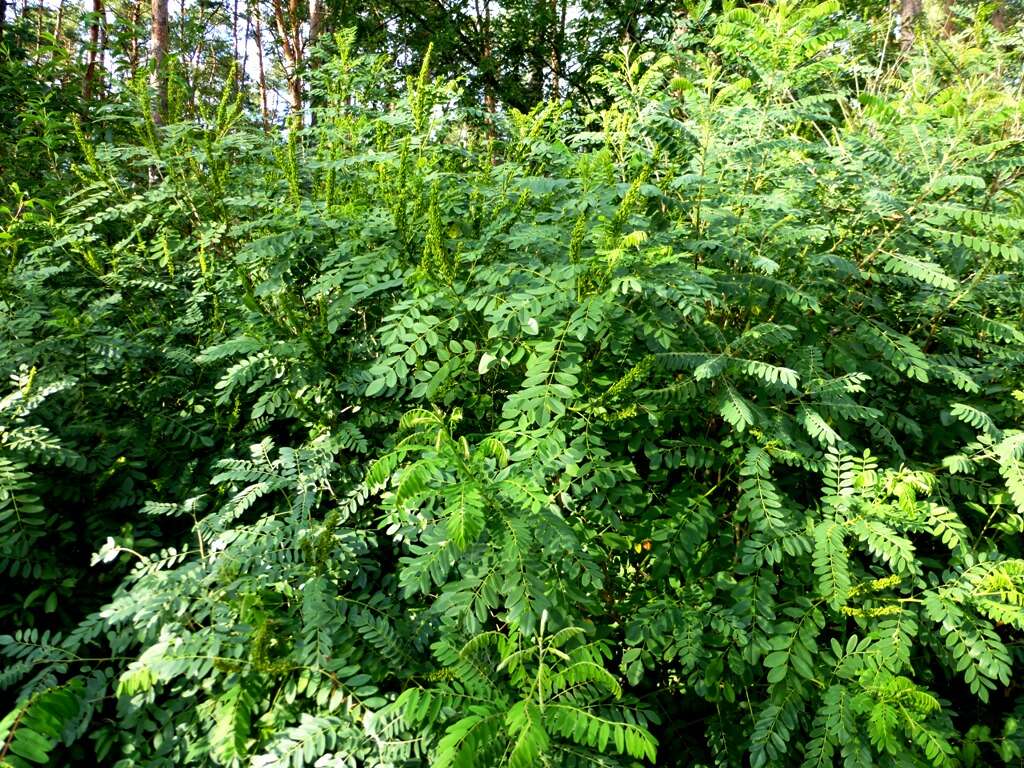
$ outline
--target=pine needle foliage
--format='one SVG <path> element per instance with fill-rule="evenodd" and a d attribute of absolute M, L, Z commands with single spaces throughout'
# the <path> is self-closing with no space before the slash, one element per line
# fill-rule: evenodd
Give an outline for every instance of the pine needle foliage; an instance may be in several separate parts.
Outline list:
<path fill-rule="evenodd" d="M 427 62 L 397 103 L 379 110 L 380 62 L 343 52 L 323 69 L 317 120 L 280 140 L 248 127 L 228 97 L 210 119 L 155 128 L 139 118 L 136 142 L 108 143 L 92 128 L 64 200 L 8 223 L 0 290 L 0 563 L 4 708 L 0 722 L 0 764 L 149 766 L 635 766 L 935 766 L 1019 764 L 1024 586 L 1024 287 L 1021 111 L 1010 76 L 1019 54 L 989 42 L 982 22 L 934 52 L 925 45 L 895 61 L 878 59 L 880 31 L 829 3 L 775 2 L 713 12 L 697 5 L 664 52 L 616 51 L 593 77 L 609 103 L 588 116 L 551 104 L 494 118 L 499 124 L 482 133 L 455 107 L 459 86 L 432 81 Z"/>

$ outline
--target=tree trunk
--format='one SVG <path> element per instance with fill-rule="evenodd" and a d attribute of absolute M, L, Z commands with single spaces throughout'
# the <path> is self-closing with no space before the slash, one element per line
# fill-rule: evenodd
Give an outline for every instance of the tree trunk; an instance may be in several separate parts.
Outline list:
<path fill-rule="evenodd" d="M 1000 32 L 1005 32 L 1008 25 L 1006 7 L 1005 2 L 1000 2 L 995 9 L 990 17 L 990 23 Z"/>
<path fill-rule="evenodd" d="M 533 27 L 534 38 L 531 42 L 530 51 L 530 59 L 529 96 L 531 108 L 544 99 L 543 91 L 545 78 L 546 54 L 544 50 L 545 44 L 545 35 L 543 21 L 543 17 L 547 13 L 539 13 Z"/>
<path fill-rule="evenodd" d="M 140 61 L 140 53 L 139 40 L 137 35 L 137 31 L 142 14 L 142 0 L 135 0 L 130 7 L 130 12 L 129 21 L 131 32 L 131 37 L 127 53 L 130 73 L 133 81 L 137 75 L 138 68 Z"/>
<path fill-rule="evenodd" d="M 915 38 L 914 28 L 922 12 L 922 0 L 901 0 L 899 15 L 899 36 L 900 46 L 903 51 L 909 51 L 913 46 Z"/>
<path fill-rule="evenodd" d="M 309 23 L 308 46 L 311 47 L 315 44 L 322 29 L 323 19 L 323 0 L 309 0 Z"/>
<path fill-rule="evenodd" d="M 103 0 L 93 0 L 93 16 L 89 28 L 89 48 L 88 61 L 83 80 L 83 99 L 88 102 L 93 94 L 94 84 L 96 77 L 97 61 L 100 55 L 100 25 L 104 12 Z"/>
<path fill-rule="evenodd" d="M 62 31 L 64 11 L 64 0 L 60 0 L 58 7 L 57 14 L 55 22 L 53 35 L 55 39 L 59 41 L 62 36 Z"/>
<path fill-rule="evenodd" d="M 238 87 L 239 93 L 245 90 L 246 83 L 249 48 L 248 42 L 253 32 L 253 21 L 252 16 L 246 8 L 245 19 L 245 26 L 242 38 L 242 48 Z"/>
<path fill-rule="evenodd" d="M 301 115 L 302 109 L 302 97 L 303 89 L 301 77 L 301 72 L 303 57 L 303 50 L 301 37 L 300 22 L 298 18 L 298 0 L 289 0 L 288 17 L 286 21 L 284 9 L 280 0 L 273 0 L 273 8 L 275 23 L 281 38 L 282 50 L 288 82 L 289 98 L 293 115 Z"/>
<path fill-rule="evenodd" d="M 309 30 L 306 43 L 306 47 L 310 54 L 307 58 L 306 65 L 307 69 L 315 68 L 316 62 L 311 58 L 312 50 L 323 30 L 323 13 L 324 9 L 323 0 L 309 0 L 308 10 L 309 18 Z M 310 95 L 310 125 L 314 125 L 316 121 L 316 114 L 313 109 L 312 96 L 312 92 Z"/>
<path fill-rule="evenodd" d="M 490 0 L 484 0 L 481 24 L 481 35 L 482 45 L 481 68 L 485 70 L 485 75 L 483 79 L 484 89 L 484 105 L 487 116 L 486 120 L 488 135 L 493 139 L 495 135 L 495 126 L 496 102 L 492 78 L 488 76 L 492 71 L 493 67 L 492 52 Z M 479 4 L 477 10 L 477 15 L 480 19 Z"/>
<path fill-rule="evenodd" d="M 108 28 L 107 9 L 104 5 L 102 0 L 95 0 L 96 4 L 101 7 L 101 23 L 99 29 L 99 39 L 98 66 L 101 73 L 102 73 L 98 82 L 97 92 L 103 89 L 104 85 L 103 75 L 107 74 L 106 65 L 106 57 L 108 53 Z"/>
<path fill-rule="evenodd" d="M 261 107 L 261 112 L 264 130 L 269 130 L 269 116 L 265 70 L 264 66 L 263 43 L 260 0 L 255 0 L 254 27 L 258 74 L 258 85 Z"/>
<path fill-rule="evenodd" d="M 151 83 L 154 93 L 154 100 L 152 110 L 152 118 L 155 125 L 159 126 L 164 124 L 168 116 L 168 80 L 167 76 L 168 28 L 168 0 L 152 0 L 152 21 L 151 50 L 153 69 L 151 77 Z"/>

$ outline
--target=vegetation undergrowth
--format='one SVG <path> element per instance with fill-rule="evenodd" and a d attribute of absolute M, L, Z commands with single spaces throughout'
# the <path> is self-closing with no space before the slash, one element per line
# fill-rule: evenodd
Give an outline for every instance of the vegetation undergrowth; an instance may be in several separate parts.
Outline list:
<path fill-rule="evenodd" d="M 554 101 L 480 129 L 459 106 L 458 85 L 431 80 L 428 58 L 397 101 L 385 96 L 386 61 L 352 54 L 345 33 L 324 44 L 334 55 L 317 73 L 316 119 L 273 137 L 250 124 L 230 88 L 196 119 L 160 125 L 130 103 L 73 129 L 80 145 L 66 149 L 59 202 L 20 192 L 0 212 L 0 366 L 8 383 L 0 401 L 0 535 L 2 684 L 13 702 L 0 721 L 0 764 L 138 766 L 728 766 L 956 766 L 1020 764 L 1024 609 L 1024 198 L 1019 53 L 984 24 L 889 63 L 879 59 L 878 28 L 825 4 L 767 3 L 717 14 L 696 7 L 663 52 L 614 52 L 594 78 L 608 103 L 587 115 Z"/>

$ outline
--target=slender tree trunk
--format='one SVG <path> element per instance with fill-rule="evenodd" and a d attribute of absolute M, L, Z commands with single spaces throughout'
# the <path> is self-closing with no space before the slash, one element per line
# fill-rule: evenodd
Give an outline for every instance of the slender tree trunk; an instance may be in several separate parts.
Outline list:
<path fill-rule="evenodd" d="M 899 23 L 899 38 L 902 51 L 909 51 L 913 46 L 915 38 L 914 28 L 922 12 L 922 0 L 900 0 Z"/>
<path fill-rule="evenodd" d="M 102 0 L 96 0 L 97 4 L 101 6 L 101 23 L 99 29 L 99 41 L 98 66 L 100 74 L 97 81 L 94 85 L 95 93 L 104 96 L 108 93 L 105 86 L 110 82 L 109 77 L 112 73 L 107 70 L 108 42 L 108 10 Z M 110 131 L 109 124 L 106 130 Z"/>
<path fill-rule="evenodd" d="M 97 61 L 101 54 L 100 41 L 100 28 L 104 13 L 103 0 L 93 0 L 93 16 L 89 28 L 89 48 L 88 61 L 83 80 L 83 100 L 88 101 L 92 98 L 96 77 Z"/>
<path fill-rule="evenodd" d="M 153 66 L 151 81 L 155 96 L 152 111 L 153 123 L 159 126 L 164 124 L 167 118 L 168 106 L 168 96 L 167 59 L 169 30 L 168 26 L 168 0 L 152 0 L 152 18 L 151 51 Z"/>
<path fill-rule="evenodd" d="M 309 0 L 308 10 L 309 16 L 309 30 L 306 43 L 306 47 L 309 52 L 306 63 L 307 69 L 313 69 L 316 65 L 316 61 L 312 58 L 313 48 L 323 30 L 324 16 L 324 9 L 323 0 Z M 316 114 L 313 109 L 312 92 L 310 95 L 310 124 L 314 125 L 316 121 Z"/>
<path fill-rule="evenodd" d="M 543 20 L 544 13 L 539 13 L 540 18 L 536 19 L 533 30 L 535 37 L 531 42 L 530 59 L 530 71 L 529 86 L 531 101 L 530 107 L 543 100 L 544 75 L 546 54 L 544 50 L 545 46 Z"/>
<path fill-rule="evenodd" d="M 483 80 L 483 105 L 487 113 L 487 132 L 493 139 L 495 135 L 495 115 L 498 111 L 498 106 L 495 96 L 495 86 L 489 75 Z M 492 45 L 490 41 L 490 0 L 483 0 L 483 59 L 486 63 L 488 73 L 493 75 L 494 65 Z"/>
<path fill-rule="evenodd" d="M 492 139 L 495 135 L 495 125 L 494 116 L 496 112 L 496 104 L 491 75 L 493 66 L 492 53 L 490 0 L 484 0 L 482 10 L 479 0 L 476 0 L 476 16 L 478 20 L 481 43 L 481 51 L 480 68 L 483 72 L 483 100 L 485 112 L 487 113 L 486 122 L 488 134 Z"/>
<path fill-rule="evenodd" d="M 254 28 L 258 71 L 258 87 L 260 98 L 262 119 L 264 130 L 269 130 L 269 115 L 263 51 L 263 41 L 260 4 L 260 0 L 256 0 L 254 6 L 255 10 L 254 17 Z"/>
<path fill-rule="evenodd" d="M 4 28 L 6 19 L 6 12 L 7 4 L 6 0 L 0 0 L 0 41 L 2 41 L 3 37 Z"/>
<path fill-rule="evenodd" d="M 129 19 L 131 32 L 131 38 L 128 50 L 129 70 L 133 81 L 137 75 L 138 68 L 140 60 L 140 52 L 138 32 L 139 23 L 142 15 L 142 0 L 135 0 L 131 6 L 130 15 Z"/>
<path fill-rule="evenodd" d="M 273 0 L 273 9 L 275 21 L 282 44 L 282 53 L 285 61 L 288 80 L 289 98 L 293 115 L 301 115 L 303 87 L 301 77 L 303 54 L 300 25 L 298 17 L 298 0 L 289 0 L 288 18 L 286 22 L 284 9 L 280 0 Z"/>
<path fill-rule="evenodd" d="M 247 5 L 245 15 L 245 27 L 242 38 L 242 56 L 239 74 L 239 80 L 238 89 L 240 93 L 245 89 L 246 82 L 249 48 L 248 42 L 252 35 L 252 17 Z"/>
<path fill-rule="evenodd" d="M 308 46 L 311 48 L 316 42 L 322 30 L 323 20 L 323 0 L 309 0 L 309 23 Z"/>
<path fill-rule="evenodd" d="M 303 106 L 303 70 L 305 63 L 305 47 L 302 35 L 302 23 L 299 10 L 299 0 L 289 0 L 289 19 L 291 23 L 292 40 L 291 44 L 294 55 L 294 62 L 292 84 L 290 90 L 293 114 L 299 116 L 300 124 Z"/>
<path fill-rule="evenodd" d="M 1000 32 L 1005 32 L 1008 25 L 1006 7 L 1005 2 L 1000 2 L 990 17 L 991 24 Z"/>
<path fill-rule="evenodd" d="M 53 35 L 55 39 L 59 41 L 62 35 L 62 30 L 64 11 L 64 0 L 60 0 L 58 4 L 57 14 L 55 22 Z"/>

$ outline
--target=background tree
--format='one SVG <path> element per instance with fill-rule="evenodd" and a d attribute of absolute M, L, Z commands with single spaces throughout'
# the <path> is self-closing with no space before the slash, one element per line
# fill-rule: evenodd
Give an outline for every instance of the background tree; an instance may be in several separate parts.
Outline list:
<path fill-rule="evenodd" d="M 93 0 L 92 14 L 89 20 L 88 61 L 83 80 L 83 99 L 87 101 L 91 99 L 94 89 L 97 85 L 97 63 L 103 60 L 106 39 L 105 26 L 105 16 L 106 12 L 102 0 Z"/>
<path fill-rule="evenodd" d="M 168 114 L 168 69 L 169 31 L 168 0 L 151 0 L 151 27 L 150 52 L 152 64 L 151 83 L 154 95 L 152 113 L 153 123 L 158 126 L 163 125 Z"/>

